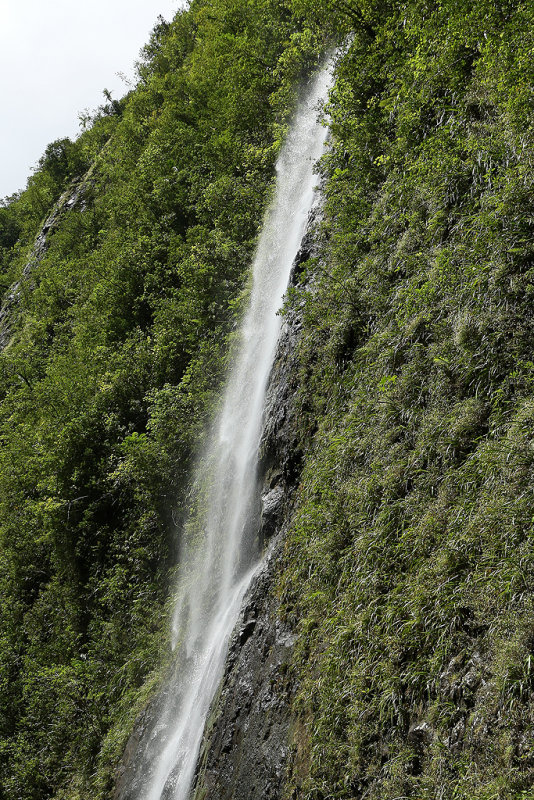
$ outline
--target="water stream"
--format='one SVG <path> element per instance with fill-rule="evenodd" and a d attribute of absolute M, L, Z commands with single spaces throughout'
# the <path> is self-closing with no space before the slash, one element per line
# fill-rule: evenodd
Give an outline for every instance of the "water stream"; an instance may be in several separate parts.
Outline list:
<path fill-rule="evenodd" d="M 326 96 L 331 78 L 329 68 L 319 72 L 296 111 L 289 134 L 277 160 L 275 193 L 263 224 L 254 261 L 250 298 L 235 351 L 234 364 L 227 381 L 222 409 L 214 426 L 193 489 L 197 507 L 202 509 L 186 527 L 180 562 L 180 574 L 173 624 L 173 644 L 177 649 L 177 685 L 173 687 L 157 730 L 157 747 L 149 767 L 141 800 L 188 800 L 207 713 L 222 676 L 230 634 L 237 620 L 242 600 L 260 560 L 257 531 L 251 533 L 258 493 L 257 464 L 265 393 L 279 334 L 280 320 L 277 316 L 314 199 L 316 180 L 313 167 L 323 151 L 327 130 L 318 120 L 318 106 Z"/>

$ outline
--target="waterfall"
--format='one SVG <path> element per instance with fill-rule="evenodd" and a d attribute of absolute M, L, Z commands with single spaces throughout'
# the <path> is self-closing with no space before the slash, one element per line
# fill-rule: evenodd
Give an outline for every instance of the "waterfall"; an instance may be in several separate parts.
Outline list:
<path fill-rule="evenodd" d="M 222 408 L 212 432 L 192 490 L 196 509 L 184 532 L 173 626 L 173 645 L 177 652 L 176 678 L 170 688 L 150 758 L 151 764 L 142 766 L 145 772 L 142 800 L 188 800 L 207 714 L 223 672 L 229 636 L 237 620 L 242 600 L 260 560 L 257 531 L 252 531 L 258 498 L 257 463 L 265 392 L 275 353 L 280 325 L 279 311 L 314 198 L 316 183 L 314 166 L 323 151 L 327 130 L 318 120 L 318 105 L 326 96 L 331 79 L 330 69 L 323 69 L 315 78 L 311 87 L 298 106 L 291 127 L 277 161 L 275 194 L 265 217 L 254 260 L 249 303 L 236 346 L 234 364 L 227 381 Z"/>

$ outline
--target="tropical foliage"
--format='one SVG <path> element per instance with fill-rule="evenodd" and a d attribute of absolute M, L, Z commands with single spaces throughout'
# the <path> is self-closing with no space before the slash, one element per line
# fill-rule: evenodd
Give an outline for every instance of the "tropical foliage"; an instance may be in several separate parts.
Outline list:
<path fill-rule="evenodd" d="M 297 631 L 293 756 L 287 780 L 287 798 L 495 800 L 531 798 L 534 779 L 532 635 L 534 425 L 533 316 L 534 15 L 530 4 L 511 0 L 402 0 L 195 0 L 171 22 L 160 19 L 138 65 L 138 86 L 119 102 L 107 97 L 77 140 L 49 144 L 26 189 L 0 206 L 0 283 L 6 294 L 0 388 L 0 797 L 21 800 L 110 798 L 116 764 L 137 713 L 157 683 L 167 655 L 166 604 L 191 463 L 224 375 L 227 347 L 246 293 L 247 270 L 273 179 L 273 166 L 300 84 L 328 48 L 338 45 L 336 83 L 330 99 L 331 140 L 323 165 L 325 204 L 320 258 L 310 261 L 289 301 L 305 305 L 297 398 L 305 466 L 278 586 L 285 614 Z"/>
<path fill-rule="evenodd" d="M 533 616 L 531 588 L 533 577 L 533 313 L 533 78 L 534 18 L 529 3 L 406 2 L 359 5 L 365 19 L 341 61 L 331 103 L 333 147 L 324 167 L 327 179 L 323 258 L 308 267 L 316 276 L 312 291 L 303 290 L 294 299 L 308 303 L 301 349 L 301 394 L 302 436 L 309 449 L 297 513 L 281 584 L 287 610 L 301 630 L 297 669 L 301 687 L 296 707 L 301 720 L 291 783 L 295 796 L 309 798 L 459 798 L 463 800 L 532 797 L 534 770 L 532 702 Z"/>

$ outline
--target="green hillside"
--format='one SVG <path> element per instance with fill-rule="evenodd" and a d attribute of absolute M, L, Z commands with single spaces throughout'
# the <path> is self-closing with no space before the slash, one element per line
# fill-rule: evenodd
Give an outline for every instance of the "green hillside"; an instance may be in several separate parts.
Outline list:
<path fill-rule="evenodd" d="M 60 140 L 49 145 L 26 189 L 0 206 L 0 285 L 6 293 L 0 328 L 0 516 L 0 798 L 10 800 L 110 800 L 114 772 L 137 714 L 160 679 L 168 658 L 168 596 L 189 471 L 223 378 L 229 342 L 246 295 L 247 276 L 258 228 L 273 185 L 274 165 L 300 86 L 330 47 L 338 46 L 336 84 L 330 98 L 331 140 L 323 165 L 325 205 L 320 258 L 311 260 L 288 303 L 306 303 L 300 348 L 298 408 L 305 465 L 279 583 L 285 616 L 298 632 L 292 764 L 284 800 L 526 800 L 534 797 L 534 608 L 534 355 L 534 9 L 530 3 L 451 0 L 195 0 L 169 24 L 160 19 L 140 60 L 138 85 L 121 101 L 106 100 L 77 141 Z"/>
<path fill-rule="evenodd" d="M 370 9 L 366 17 L 373 31 L 358 36 L 342 63 L 332 101 L 333 150 L 325 166 L 328 176 L 324 261 L 317 266 L 318 282 L 309 303 L 301 357 L 303 438 L 308 444 L 308 456 L 283 584 L 288 614 L 295 614 L 301 632 L 299 713 L 303 732 L 292 780 L 305 798 L 516 800 L 534 797 L 533 681 L 534 477 L 533 251 L 534 213 L 534 9 L 528 3 L 416 3 Z"/>

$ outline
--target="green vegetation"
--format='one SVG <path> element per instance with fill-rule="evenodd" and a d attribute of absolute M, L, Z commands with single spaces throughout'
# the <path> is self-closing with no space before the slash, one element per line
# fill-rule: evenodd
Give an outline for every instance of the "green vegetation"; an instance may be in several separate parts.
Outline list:
<path fill-rule="evenodd" d="M 279 589 L 299 635 L 294 667 L 300 687 L 295 703 L 294 754 L 286 796 L 303 799 L 525 800 L 534 797 L 533 707 L 534 453 L 533 275 L 534 179 L 534 13 L 530 3 L 442 0 L 195 0 L 169 24 L 159 20 L 139 66 L 139 85 L 121 101 L 106 100 L 77 141 L 60 140 L 49 145 L 26 189 L 0 206 L 0 287 L 21 283 L 10 311 L 10 340 L 0 360 L 0 797 L 12 800 L 87 800 L 110 798 L 113 771 L 136 716 L 165 667 L 168 587 L 175 558 L 174 534 L 183 516 L 188 472 L 223 376 L 229 337 L 238 318 L 258 226 L 272 185 L 274 164 L 299 84 L 332 41 L 342 42 L 331 103 L 332 139 L 323 167 L 326 199 L 321 258 L 307 265 L 314 280 L 293 291 L 290 302 L 305 303 L 298 402 L 305 460 L 296 516 L 288 541 Z M 49 231 L 33 245 L 45 218 Z"/>
<path fill-rule="evenodd" d="M 301 348 L 301 395 L 302 435 L 307 454 L 297 517 L 288 547 L 281 587 L 287 612 L 299 627 L 296 755 L 289 788 L 300 798 L 516 800 L 534 797 L 533 703 L 534 453 L 532 440 L 534 418 L 533 211 L 534 14 L 530 3 L 407 2 L 359 4 L 368 24 L 356 35 L 341 63 L 331 104 L 333 147 L 323 166 L 328 180 L 322 260 L 308 267 L 317 277 L 310 292 L 297 294 L 296 301 L 306 300 L 306 322 Z"/>

